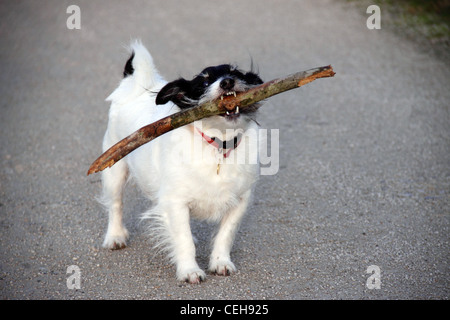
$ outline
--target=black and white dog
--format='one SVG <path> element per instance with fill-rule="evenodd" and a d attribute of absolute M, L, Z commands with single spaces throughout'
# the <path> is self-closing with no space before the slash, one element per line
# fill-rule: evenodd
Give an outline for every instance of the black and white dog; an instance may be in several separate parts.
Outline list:
<path fill-rule="evenodd" d="M 134 179 L 154 206 L 143 215 L 143 219 L 151 219 L 151 233 L 156 236 L 159 246 L 166 250 L 176 268 L 177 279 L 191 283 L 198 283 L 205 279 L 205 272 L 197 265 L 194 241 L 190 227 L 190 217 L 218 222 L 219 226 L 213 241 L 208 270 L 219 275 L 229 275 L 237 269 L 230 259 L 230 253 L 236 232 L 249 203 L 253 186 L 259 175 L 259 161 L 253 161 L 258 143 L 254 137 L 258 127 L 256 121 L 252 119 L 258 105 L 242 110 L 236 109 L 223 115 L 213 116 L 190 124 L 172 131 L 139 148 L 110 168 L 102 171 L 103 193 L 102 201 L 109 211 L 109 223 L 103 246 L 110 249 L 119 249 L 125 247 L 128 233 L 122 221 L 122 192 L 128 176 Z M 138 40 L 131 44 L 131 56 L 125 65 L 124 77 L 119 86 L 107 99 L 112 102 L 109 114 L 109 121 L 103 143 L 104 151 L 137 129 L 178 111 L 212 100 L 235 94 L 262 83 L 258 75 L 253 72 L 243 72 L 228 64 L 206 68 L 192 80 L 179 79 L 168 83 L 160 76 L 148 51 Z"/>

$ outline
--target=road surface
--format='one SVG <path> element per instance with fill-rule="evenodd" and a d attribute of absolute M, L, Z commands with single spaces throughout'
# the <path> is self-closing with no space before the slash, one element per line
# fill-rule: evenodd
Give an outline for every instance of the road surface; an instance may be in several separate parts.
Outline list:
<path fill-rule="evenodd" d="M 380 30 L 369 30 L 366 25 L 367 13 L 345 2 L 328 0 L 276 1 L 76 1 L 80 11 L 80 29 L 70 29 L 73 11 L 66 12 L 71 1 L 3 1 L 0 5 L 1 116 L 0 121 L 0 299 L 449 299 L 450 128 L 450 97 L 449 64 L 395 33 L 394 26 L 382 23 Z M 279 165 L 277 174 L 262 176 L 257 186 L 254 201 L 237 236 L 232 258 L 239 271 L 230 277 L 209 275 L 206 282 L 194 286 L 176 282 L 174 268 L 160 255 L 151 250 L 152 245 L 138 216 L 151 205 L 131 183 L 126 192 L 125 221 L 131 235 L 128 248 L 117 251 L 103 250 L 101 246 L 108 217 L 96 200 L 101 188 L 99 174 L 86 177 L 88 167 L 101 152 L 101 141 L 107 122 L 108 105 L 104 100 L 119 83 L 127 55 L 124 45 L 138 37 L 148 46 L 161 73 L 169 80 L 182 76 L 190 78 L 207 66 L 223 63 L 235 63 L 247 70 L 252 61 L 265 81 L 299 71 L 331 64 L 336 72 L 336 77 L 318 80 L 299 89 L 271 98 L 261 109 L 258 121 L 266 130 L 279 129 L 278 153 Z M 198 263 L 206 269 L 213 226 L 193 221 L 192 228 L 198 240 Z M 80 289 L 76 288 L 75 275 L 79 277 Z"/>

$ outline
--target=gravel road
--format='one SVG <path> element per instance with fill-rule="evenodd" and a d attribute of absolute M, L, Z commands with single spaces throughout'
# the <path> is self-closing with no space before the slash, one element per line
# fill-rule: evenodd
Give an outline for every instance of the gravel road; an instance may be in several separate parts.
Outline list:
<path fill-rule="evenodd" d="M 396 33 L 393 26 L 385 22 L 380 30 L 369 30 L 365 23 L 369 15 L 344 1 L 320 0 L 288 1 L 136 1 L 0 1 L 0 113 L 0 299 L 449 299 L 450 127 L 450 64 Z M 151 205 L 131 183 L 126 192 L 125 221 L 131 233 L 130 245 L 124 250 L 110 251 L 100 248 L 108 218 L 96 200 L 101 187 L 99 174 L 86 177 L 87 168 L 101 152 L 101 141 L 107 122 L 108 105 L 104 100 L 118 84 L 127 55 L 124 45 L 139 37 L 149 48 L 160 71 L 169 80 L 181 76 L 189 78 L 207 66 L 223 63 L 235 63 L 246 70 L 252 60 L 265 81 L 298 71 L 331 64 L 337 75 L 333 78 L 318 80 L 299 89 L 271 98 L 261 109 L 259 120 L 262 128 L 279 130 L 279 169 L 277 174 L 262 176 L 257 186 L 254 201 L 238 233 L 232 256 L 239 271 L 230 277 L 210 276 L 200 286 L 176 282 L 174 268 L 160 255 L 151 250 L 152 245 L 138 216 Z M 198 240 L 198 262 L 203 268 L 207 266 L 212 226 L 194 221 L 192 228 Z M 67 29 L 68 8 L 72 3 L 80 7 L 80 29 Z M 68 287 L 77 272 L 66 273 L 71 265 L 80 271 L 80 289 Z M 375 273 L 367 273 L 368 266 L 377 266 Z"/>

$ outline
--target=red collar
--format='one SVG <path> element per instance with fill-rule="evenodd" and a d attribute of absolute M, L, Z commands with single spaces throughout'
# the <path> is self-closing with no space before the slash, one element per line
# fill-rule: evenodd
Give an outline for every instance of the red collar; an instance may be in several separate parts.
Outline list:
<path fill-rule="evenodd" d="M 218 149 L 219 153 L 222 153 L 224 158 L 228 157 L 232 150 L 236 149 L 239 145 L 241 141 L 242 137 L 242 133 L 238 133 L 238 135 L 234 137 L 234 138 L 227 141 L 223 141 L 216 137 L 210 137 L 203 133 L 200 129 L 196 128 L 196 129 L 201 135 L 206 142 Z M 224 154 L 223 150 L 227 150 Z"/>

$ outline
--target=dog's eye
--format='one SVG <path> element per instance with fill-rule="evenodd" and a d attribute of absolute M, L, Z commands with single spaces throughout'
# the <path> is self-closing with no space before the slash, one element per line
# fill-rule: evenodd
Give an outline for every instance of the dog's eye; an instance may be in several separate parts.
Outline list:
<path fill-rule="evenodd" d="M 209 85 L 209 81 L 207 80 L 206 80 L 203 82 L 203 86 L 206 87 L 210 86 Z"/>

